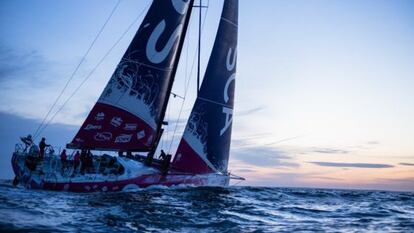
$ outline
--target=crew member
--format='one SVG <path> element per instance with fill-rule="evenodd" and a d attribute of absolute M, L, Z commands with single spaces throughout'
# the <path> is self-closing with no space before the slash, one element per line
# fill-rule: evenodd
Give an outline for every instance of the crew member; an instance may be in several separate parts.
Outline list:
<path fill-rule="evenodd" d="M 169 169 L 171 157 L 173 157 L 169 154 L 166 154 L 162 149 L 161 152 L 160 159 L 162 160 L 162 164 L 161 166 L 163 174 L 164 175 L 166 175 Z"/>
<path fill-rule="evenodd" d="M 81 166 L 81 174 L 84 175 L 85 173 L 86 166 L 87 164 L 86 165 L 87 161 L 87 153 L 85 149 L 82 149 L 80 154 Z"/>
<path fill-rule="evenodd" d="M 76 172 L 76 170 L 80 163 L 80 155 L 79 151 L 76 151 L 76 152 L 73 159 L 73 171 L 72 176 L 73 178 Z"/>
<path fill-rule="evenodd" d="M 159 157 L 161 160 L 165 160 L 167 155 L 166 154 L 162 149 L 161 152 L 161 153 Z"/>
<path fill-rule="evenodd" d="M 43 136 L 39 144 L 39 146 L 40 158 L 44 158 L 45 149 L 47 146 L 51 146 L 47 144 L 46 145 L 45 139 Z"/>
<path fill-rule="evenodd" d="M 67 159 L 66 149 L 62 149 L 64 150 L 62 151 L 60 157 L 62 162 L 65 161 L 66 163 Z"/>
<path fill-rule="evenodd" d="M 126 158 L 133 159 L 134 159 L 134 156 L 133 156 L 131 151 L 127 151 L 126 156 Z"/>
<path fill-rule="evenodd" d="M 90 150 L 87 150 L 86 162 L 87 172 L 87 173 L 91 173 L 94 172 L 93 169 L 93 156 Z"/>
<path fill-rule="evenodd" d="M 60 155 L 61 163 L 61 169 L 62 169 L 61 173 L 63 174 L 64 170 L 67 166 L 67 156 L 66 151 L 64 148 Z"/>
<path fill-rule="evenodd" d="M 29 136 L 24 137 L 20 137 L 21 141 L 25 144 L 24 152 L 26 152 L 27 149 L 33 144 L 33 140 L 31 134 L 27 135 Z"/>

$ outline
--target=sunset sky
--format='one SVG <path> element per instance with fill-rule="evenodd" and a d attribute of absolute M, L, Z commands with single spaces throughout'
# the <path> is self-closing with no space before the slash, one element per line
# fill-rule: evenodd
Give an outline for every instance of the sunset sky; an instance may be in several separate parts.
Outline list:
<path fill-rule="evenodd" d="M 414 1 L 351 0 L 347 1 L 297 0 L 287 1 L 265 0 L 240 0 L 236 97 L 232 144 L 229 171 L 247 179 L 242 185 L 315 187 L 402 190 L 414 190 Z M 0 5 L 0 131 L 1 144 L 0 178 L 11 178 L 10 157 L 19 136 L 34 132 L 116 4 L 118 0 L 82 0 L 64 1 L 42 0 L 1 0 Z M 151 1 L 122 0 L 115 12 L 59 103 L 63 103 L 133 22 L 131 27 L 109 55 L 43 133 L 50 143 L 62 146 L 72 138 L 99 96 L 140 24 Z M 184 95 L 186 82 L 190 79 L 182 118 L 177 119 L 182 100 L 174 97 L 167 112 L 168 125 L 161 144 L 162 148 L 174 153 L 193 103 L 196 89 L 196 71 L 194 65 L 198 16 L 196 11 L 193 16 L 188 38 L 185 44 L 173 90 L 177 95 Z M 222 1 L 214 0 L 209 2 L 202 38 L 202 71 L 207 63 L 221 13 Z M 173 137 L 175 122 L 179 122 L 179 132 Z M 173 147 L 168 147 L 172 139 Z"/>

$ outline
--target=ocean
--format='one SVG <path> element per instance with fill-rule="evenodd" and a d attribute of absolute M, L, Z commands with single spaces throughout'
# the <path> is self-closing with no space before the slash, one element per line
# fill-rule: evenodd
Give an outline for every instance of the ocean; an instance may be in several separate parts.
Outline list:
<path fill-rule="evenodd" d="M 85 233 L 110 232 L 414 232 L 414 193 L 402 192 L 292 188 L 238 187 L 188 187 L 166 188 L 157 187 L 119 193 L 102 193 L 84 194 L 31 190 L 11 187 L 10 181 L 2 181 L 0 185 L 0 232 L 81 232 Z"/>

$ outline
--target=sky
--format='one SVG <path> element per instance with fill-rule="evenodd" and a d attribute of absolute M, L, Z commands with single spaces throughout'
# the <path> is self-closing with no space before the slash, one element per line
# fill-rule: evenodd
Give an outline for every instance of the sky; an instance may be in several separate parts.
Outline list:
<path fill-rule="evenodd" d="M 233 136 L 229 169 L 232 173 L 247 178 L 240 185 L 366 189 L 414 191 L 414 1 L 393 1 L 369 0 L 363 1 L 293 0 L 289 1 L 267 0 L 240 0 L 235 112 L 233 120 Z M 42 0 L 2 0 L 0 4 L 0 150 L 0 178 L 11 178 L 10 158 L 19 137 L 35 131 L 116 4 L 118 0 L 82 0 L 64 1 Z M 117 40 L 121 40 L 70 101 L 61 110 L 42 134 L 51 143 L 59 147 L 71 140 L 103 89 L 140 24 L 151 1 L 122 0 L 59 103 L 58 108 L 92 70 Z M 195 11 L 184 47 L 173 89 L 174 93 L 184 96 L 187 82 L 189 86 L 185 101 L 172 97 L 166 116 L 169 123 L 160 146 L 173 154 L 194 101 L 196 86 L 196 72 L 194 68 L 198 15 Z M 222 0 L 211 0 L 203 14 L 202 51 L 202 74 L 208 60 L 221 12 Z M 177 110 L 184 103 L 184 112 L 179 119 Z M 131 23 L 131 29 L 121 38 Z M 177 123 L 179 131 L 173 131 Z"/>

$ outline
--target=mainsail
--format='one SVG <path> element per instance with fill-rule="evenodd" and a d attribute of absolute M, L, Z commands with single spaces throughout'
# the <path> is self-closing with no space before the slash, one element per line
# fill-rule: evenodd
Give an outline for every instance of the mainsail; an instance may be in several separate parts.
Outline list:
<path fill-rule="evenodd" d="M 159 135 L 174 77 L 194 0 L 154 0 L 146 16 L 106 87 L 72 142 L 71 147 L 107 150 L 142 151 L 148 151 L 152 149 Z"/>
<path fill-rule="evenodd" d="M 213 49 L 199 93 L 193 108 L 172 164 L 172 168 L 177 171 L 193 173 L 205 173 L 214 172 L 227 173 L 231 136 L 232 120 L 234 101 L 235 75 L 236 69 L 238 18 L 238 0 L 225 0 L 217 34 Z"/>

